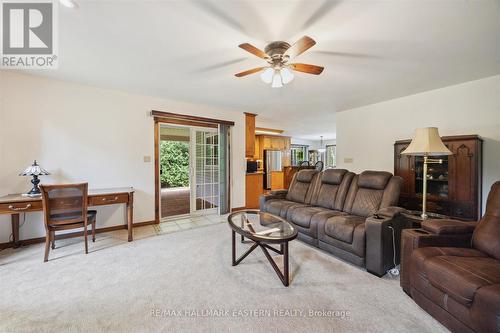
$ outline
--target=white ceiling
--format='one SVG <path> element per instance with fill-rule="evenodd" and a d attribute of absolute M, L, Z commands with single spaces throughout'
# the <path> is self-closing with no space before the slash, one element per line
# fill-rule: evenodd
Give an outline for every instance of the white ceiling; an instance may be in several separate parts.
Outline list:
<path fill-rule="evenodd" d="M 297 137 L 316 140 L 321 134 L 327 139 L 335 137 L 335 112 L 484 77 L 500 73 L 500 0 L 467 1 L 463 0 L 308 1 L 186 1 L 78 1 L 79 9 L 60 8 L 60 68 L 56 71 L 34 73 L 72 81 L 154 96 L 169 98 L 258 113 L 258 124 L 281 128 Z M 325 71 L 319 77 L 299 73 L 292 83 L 280 89 L 274 89 L 260 81 L 259 74 L 243 78 L 233 77 L 236 72 L 263 65 L 264 61 L 236 47 L 243 42 L 249 42 L 260 48 L 274 40 L 293 42 L 303 35 L 309 35 L 317 41 L 317 45 L 299 57 L 297 61 L 325 66 Z"/>

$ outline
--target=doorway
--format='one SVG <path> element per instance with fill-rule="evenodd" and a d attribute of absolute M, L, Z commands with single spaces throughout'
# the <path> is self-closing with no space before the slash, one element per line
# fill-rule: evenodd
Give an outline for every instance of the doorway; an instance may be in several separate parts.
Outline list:
<path fill-rule="evenodd" d="M 160 143 L 159 147 L 160 165 L 161 219 L 182 215 L 190 214 L 190 132 L 189 128 L 166 126 L 162 125 L 160 128 Z"/>
<path fill-rule="evenodd" d="M 184 216 L 209 214 L 218 212 L 219 202 L 219 188 L 220 184 L 219 173 L 219 134 L 217 128 L 209 128 L 179 125 L 161 124 L 159 132 L 159 146 L 160 214 L 161 221 Z"/>

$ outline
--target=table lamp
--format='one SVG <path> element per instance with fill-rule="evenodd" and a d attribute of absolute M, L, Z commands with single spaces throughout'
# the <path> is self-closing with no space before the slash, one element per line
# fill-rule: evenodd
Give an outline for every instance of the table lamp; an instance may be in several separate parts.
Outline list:
<path fill-rule="evenodd" d="M 437 128 L 435 127 L 428 127 L 426 128 L 419 128 L 415 130 L 415 134 L 410 144 L 401 154 L 405 155 L 422 156 L 424 157 L 423 166 L 423 180 L 422 203 L 422 212 L 421 217 L 426 220 L 427 216 L 426 205 L 427 197 L 427 178 L 428 164 L 437 163 L 441 164 L 443 159 L 436 159 L 428 158 L 433 156 L 452 155 L 451 151 L 446 147 L 442 141 Z"/>
<path fill-rule="evenodd" d="M 24 170 L 20 175 L 21 176 L 32 176 L 33 178 L 31 181 L 32 185 L 33 183 L 33 188 L 25 195 L 29 196 L 37 196 L 41 194 L 38 184 L 41 183 L 37 176 L 45 175 L 49 175 L 51 174 L 38 165 L 36 160 L 35 160 L 32 165 L 31 165 Z"/>

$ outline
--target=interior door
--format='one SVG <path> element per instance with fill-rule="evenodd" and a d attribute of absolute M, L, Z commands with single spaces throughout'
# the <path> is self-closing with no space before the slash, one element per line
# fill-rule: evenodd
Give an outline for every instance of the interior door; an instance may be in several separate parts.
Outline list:
<path fill-rule="evenodd" d="M 192 157 L 191 170 L 191 213 L 199 215 L 218 212 L 219 204 L 219 135 L 217 129 L 212 129 L 206 128 L 202 129 L 198 128 L 191 128 L 191 159 Z"/>

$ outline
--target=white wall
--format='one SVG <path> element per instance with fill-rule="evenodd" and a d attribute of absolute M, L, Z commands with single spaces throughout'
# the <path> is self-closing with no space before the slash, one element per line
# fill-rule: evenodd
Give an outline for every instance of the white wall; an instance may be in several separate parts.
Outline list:
<path fill-rule="evenodd" d="M 0 101 L 3 94 L 3 106 L 0 110 L 0 195 L 27 191 L 30 187 L 29 179 L 17 175 L 35 159 L 53 175 L 42 178 L 42 182 L 67 182 L 88 181 L 91 188 L 133 186 L 136 190 L 135 199 L 134 222 L 154 221 L 154 163 L 143 163 L 143 156 L 154 156 L 153 118 L 148 115 L 152 109 L 235 121 L 232 135 L 232 166 L 233 180 L 231 192 L 232 207 L 243 207 L 245 200 L 244 117 L 243 113 L 231 110 L 225 110 L 103 89 L 12 72 L 0 71 Z M 98 212 L 98 228 L 123 224 L 125 211 L 123 207 L 117 205 L 100 208 Z M 26 214 L 26 221 L 20 231 L 21 239 L 44 236 L 42 215 L 38 213 Z M 3 214 L 0 218 L 0 242 L 7 242 L 11 232 L 9 216 Z"/>
<path fill-rule="evenodd" d="M 313 149 L 311 147 L 315 145 L 315 142 L 311 140 L 308 140 L 297 138 L 292 137 L 291 140 L 291 144 L 304 145 L 310 146 L 309 147 L 309 149 Z"/>
<path fill-rule="evenodd" d="M 315 150 L 319 148 L 320 148 L 321 142 L 320 140 L 307 140 L 303 139 L 295 138 L 292 137 L 291 142 L 293 144 L 302 145 L 306 145 L 310 146 L 307 148 Z M 333 140 L 324 140 L 323 142 L 323 146 L 336 144 L 336 139 L 331 139 Z"/>
<path fill-rule="evenodd" d="M 396 140 L 411 138 L 415 128 L 421 127 L 434 126 L 438 127 L 442 136 L 455 135 L 478 134 L 484 138 L 483 155 L 483 201 L 485 202 L 490 187 L 494 181 L 500 180 L 500 75 L 388 101 L 345 111 L 337 113 L 337 143 L 338 167 L 358 172 L 368 169 L 393 171 L 393 145 Z M 353 158 L 353 163 L 345 163 L 344 158 Z"/>

